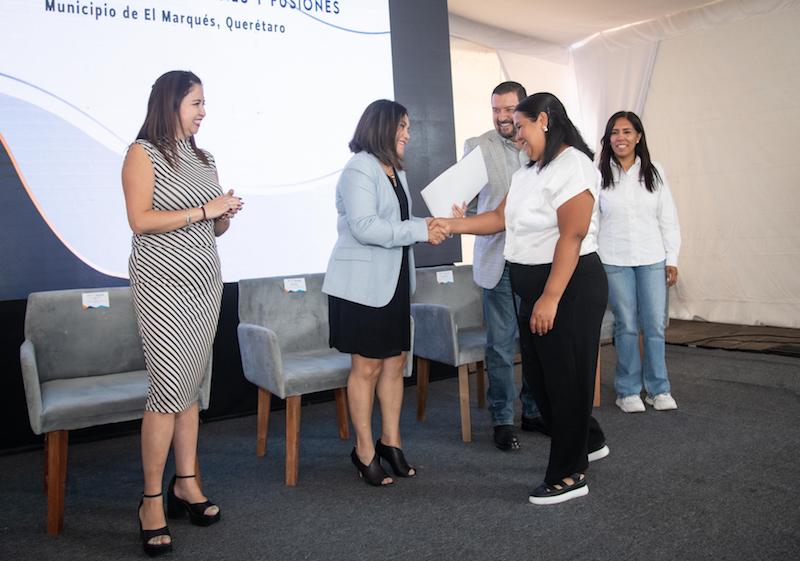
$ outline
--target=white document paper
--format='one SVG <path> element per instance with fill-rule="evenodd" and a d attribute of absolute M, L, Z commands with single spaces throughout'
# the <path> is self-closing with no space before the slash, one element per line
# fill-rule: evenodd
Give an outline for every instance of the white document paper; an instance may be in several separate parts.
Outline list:
<path fill-rule="evenodd" d="M 84 310 L 92 308 L 110 308 L 109 296 L 109 292 L 91 292 L 89 293 L 82 293 L 82 307 Z"/>
<path fill-rule="evenodd" d="M 489 181 L 481 149 L 479 145 L 458 162 L 446 170 L 420 192 L 433 217 L 451 217 L 453 204 L 461 205 L 463 201 L 469 203 Z"/>
<path fill-rule="evenodd" d="M 284 287 L 284 291 L 292 293 L 306 293 L 306 285 L 305 278 L 287 278 L 283 280 Z"/>
<path fill-rule="evenodd" d="M 445 271 L 437 271 L 436 276 L 437 283 L 442 284 L 454 283 L 454 276 L 452 270 Z"/>

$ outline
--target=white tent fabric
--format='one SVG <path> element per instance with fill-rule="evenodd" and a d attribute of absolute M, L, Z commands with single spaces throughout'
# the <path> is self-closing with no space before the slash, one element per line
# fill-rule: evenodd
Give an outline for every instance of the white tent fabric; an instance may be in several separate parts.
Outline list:
<path fill-rule="evenodd" d="M 680 282 L 671 295 L 671 317 L 751 325 L 800 327 L 800 235 L 796 225 L 800 222 L 800 165 L 794 155 L 794 142 L 800 135 L 800 110 L 795 99 L 800 83 L 800 67 L 796 55 L 800 50 L 800 0 L 722 0 L 692 10 L 598 34 L 570 50 L 580 110 L 577 116 L 567 107 L 589 143 L 596 142 L 609 115 L 620 109 L 633 109 L 643 116 L 653 156 L 664 164 L 678 206 L 684 241 L 680 263 Z M 489 40 L 483 27 L 457 24 L 463 38 L 496 48 L 506 77 L 524 82 L 530 90 L 549 89 L 564 99 L 568 93 L 538 86 L 558 50 L 534 40 L 527 52 L 515 35 L 513 44 L 500 41 L 509 32 L 494 32 Z"/>
<path fill-rule="evenodd" d="M 580 102 L 583 127 L 582 132 L 587 142 L 596 146 L 608 116 L 621 109 L 631 110 L 641 115 L 646 101 L 659 44 L 664 39 L 711 29 L 721 25 L 749 17 L 785 11 L 798 6 L 798 0 L 721 0 L 697 8 L 597 34 L 571 49 Z"/>
<path fill-rule="evenodd" d="M 564 104 L 570 117 L 579 117 L 579 109 L 577 87 L 575 81 L 575 75 L 568 59 L 562 63 L 553 60 L 527 56 L 508 51 L 500 50 L 497 53 L 506 76 L 524 85 L 529 93 L 547 91 L 556 95 Z"/>
<path fill-rule="evenodd" d="M 582 134 L 589 145 L 599 151 L 600 147 L 599 143 L 606 121 L 611 114 L 622 109 L 631 110 L 641 115 L 646 99 L 658 49 L 658 41 L 644 42 L 624 47 L 617 47 L 614 42 L 601 35 L 581 48 L 573 51 L 573 64 L 576 80 L 581 112 Z"/>
<path fill-rule="evenodd" d="M 567 65 L 569 58 L 568 48 L 560 45 L 511 32 L 503 29 L 483 24 L 451 13 L 448 17 L 449 23 L 449 32 L 451 36 L 496 49 L 549 60 Z"/>
<path fill-rule="evenodd" d="M 683 241 L 679 264 L 680 280 L 670 297 L 670 315 L 680 319 L 699 319 L 732 324 L 800 327 L 800 162 L 796 156 L 800 127 L 800 105 L 796 102 L 800 84 L 800 33 L 800 7 L 793 10 L 742 20 L 662 42 L 643 117 L 653 157 L 663 163 L 679 212 Z"/>

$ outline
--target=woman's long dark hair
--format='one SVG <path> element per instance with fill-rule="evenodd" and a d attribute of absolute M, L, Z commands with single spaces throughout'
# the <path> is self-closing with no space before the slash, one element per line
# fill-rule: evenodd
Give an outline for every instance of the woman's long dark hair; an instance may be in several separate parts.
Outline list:
<path fill-rule="evenodd" d="M 614 188 L 614 180 L 611 165 L 611 157 L 617 164 L 621 164 L 613 152 L 610 140 L 611 133 L 617 120 L 621 118 L 628 119 L 636 131 L 642 135 L 635 147 L 635 155 L 640 158 L 640 167 L 639 180 L 644 181 L 646 189 L 650 192 L 654 192 L 662 181 L 660 174 L 651 160 L 647 145 L 645 132 L 641 120 L 635 113 L 628 111 L 619 111 L 611 116 L 606 126 L 601 142 L 602 147 L 599 162 L 599 167 L 602 177 L 602 189 Z"/>
<path fill-rule="evenodd" d="M 180 115 L 180 104 L 193 85 L 202 85 L 201 81 L 194 73 L 187 71 L 169 71 L 158 78 L 152 87 L 148 102 L 146 118 L 138 134 L 136 139 L 146 140 L 155 146 L 174 169 L 178 164 L 178 156 L 176 139 Z M 205 165 L 210 165 L 205 153 L 197 147 L 192 134 L 188 139 L 194 153 Z"/>
<path fill-rule="evenodd" d="M 369 104 L 360 118 L 349 146 L 350 150 L 354 153 L 365 151 L 375 156 L 384 164 L 393 166 L 397 170 L 403 170 L 403 162 L 397 152 L 396 145 L 397 131 L 402 118 L 408 115 L 406 108 L 397 102 L 384 99 L 380 99 Z"/>
<path fill-rule="evenodd" d="M 540 170 L 548 165 L 558 154 L 563 144 L 573 147 L 585 154 L 593 160 L 594 154 L 584 141 L 580 133 L 569 118 L 561 101 L 553 94 L 546 92 L 539 92 L 531 95 L 522 100 L 516 107 L 515 111 L 519 112 L 532 120 L 536 120 L 541 112 L 548 114 L 548 121 L 545 148 L 540 160 L 536 162 L 531 161 L 528 166 L 538 164 Z"/>

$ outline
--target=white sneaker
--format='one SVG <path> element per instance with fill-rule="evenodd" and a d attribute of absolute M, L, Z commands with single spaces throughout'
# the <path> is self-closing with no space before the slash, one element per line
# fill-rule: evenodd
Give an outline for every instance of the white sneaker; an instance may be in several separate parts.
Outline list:
<path fill-rule="evenodd" d="M 604 458 L 608 456 L 610 452 L 608 445 L 603 445 L 602 447 L 592 452 L 588 452 L 588 462 L 593 462 Z"/>
<path fill-rule="evenodd" d="M 618 397 L 614 403 L 625 413 L 630 413 L 645 412 L 645 406 L 639 395 L 632 395 L 624 397 Z M 667 393 L 662 395 L 668 395 Z"/>
<path fill-rule="evenodd" d="M 670 393 L 662 393 L 652 397 L 646 395 L 645 401 L 647 404 L 653 406 L 654 409 L 659 411 L 672 410 L 678 409 L 676 402 Z"/>

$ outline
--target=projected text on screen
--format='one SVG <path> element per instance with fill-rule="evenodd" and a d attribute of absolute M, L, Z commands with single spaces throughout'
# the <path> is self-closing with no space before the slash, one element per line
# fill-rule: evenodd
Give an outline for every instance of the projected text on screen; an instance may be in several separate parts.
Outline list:
<path fill-rule="evenodd" d="M 0 8 L 0 137 L 14 162 L 20 180 L 44 221 L 74 256 L 102 273 L 126 278 L 131 233 L 126 218 L 120 179 L 122 159 L 143 121 L 150 88 L 156 77 L 169 70 L 184 69 L 195 72 L 204 83 L 207 114 L 195 142 L 215 156 L 223 189 L 233 188 L 247 204 L 219 244 L 224 280 L 324 271 L 336 236 L 334 186 L 349 155 L 347 143 L 365 106 L 374 99 L 393 97 L 388 0 L 202 0 L 54 1 L 4 0 Z"/>

